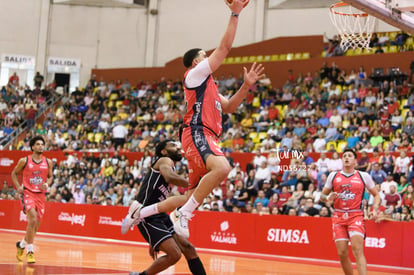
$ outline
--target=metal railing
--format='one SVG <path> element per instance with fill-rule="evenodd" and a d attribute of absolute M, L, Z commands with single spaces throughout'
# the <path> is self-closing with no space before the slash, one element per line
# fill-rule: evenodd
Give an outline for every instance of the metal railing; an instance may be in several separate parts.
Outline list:
<path fill-rule="evenodd" d="M 27 128 L 27 120 L 24 120 L 10 135 L 3 137 L 3 139 L 1 142 L 0 146 L 0 150 L 11 150 L 16 149 L 12 147 L 17 141 L 20 135 L 25 131 L 29 131 L 32 130 Z M 43 115 L 48 111 L 55 106 L 55 104 L 63 98 L 63 95 L 61 95 L 57 93 L 53 93 L 51 97 L 43 104 L 40 105 L 37 113 L 36 114 L 34 121 L 36 121 Z M 36 122 L 32 127 L 32 128 L 36 126 Z"/>

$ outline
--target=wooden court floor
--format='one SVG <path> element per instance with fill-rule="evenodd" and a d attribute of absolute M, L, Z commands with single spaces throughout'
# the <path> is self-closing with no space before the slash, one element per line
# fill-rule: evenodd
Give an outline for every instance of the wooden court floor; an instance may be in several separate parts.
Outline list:
<path fill-rule="evenodd" d="M 148 254 L 148 247 L 142 244 L 121 242 L 106 240 L 88 240 L 81 238 L 55 236 L 39 233 L 35 241 L 35 249 L 36 263 L 31 265 L 24 263 L 18 263 L 15 257 L 15 242 L 23 238 L 23 232 L 16 232 L 0 229 L 0 275 L 24 275 L 47 274 L 53 275 L 74 274 L 127 274 L 131 271 L 141 271 L 153 261 Z M 221 253 L 214 251 L 199 250 L 200 257 L 209 275 L 278 275 L 313 274 L 317 275 L 330 274 L 342 274 L 339 264 L 333 263 L 321 265 L 320 263 L 298 263 L 298 261 L 268 257 L 228 254 Z M 176 265 L 161 273 L 165 275 L 191 275 L 184 256 Z M 414 274 L 407 271 L 393 271 L 370 267 L 368 274 L 373 275 L 398 274 Z"/>

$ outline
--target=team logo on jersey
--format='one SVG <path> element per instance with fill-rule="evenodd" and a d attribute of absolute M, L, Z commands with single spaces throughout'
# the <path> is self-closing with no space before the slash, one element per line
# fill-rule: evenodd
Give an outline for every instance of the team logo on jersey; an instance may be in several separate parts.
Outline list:
<path fill-rule="evenodd" d="M 215 107 L 221 114 L 222 111 L 222 107 L 220 102 L 216 100 L 215 101 Z"/>
<path fill-rule="evenodd" d="M 349 190 L 345 190 L 343 191 L 337 195 L 337 198 L 343 200 L 343 201 L 354 200 L 356 195 L 356 194 L 353 193 Z"/>
<path fill-rule="evenodd" d="M 30 178 L 29 182 L 32 184 L 36 185 L 40 185 L 43 181 L 43 179 L 41 177 L 37 176 L 33 178 Z"/>
<path fill-rule="evenodd" d="M 340 182 L 343 180 L 339 177 L 340 178 L 336 178 L 335 181 L 339 183 Z"/>

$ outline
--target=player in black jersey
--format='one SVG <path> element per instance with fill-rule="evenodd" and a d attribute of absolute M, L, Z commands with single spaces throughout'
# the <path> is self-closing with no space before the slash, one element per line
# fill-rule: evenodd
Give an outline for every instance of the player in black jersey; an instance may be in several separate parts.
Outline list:
<path fill-rule="evenodd" d="M 186 239 L 176 234 L 172 223 L 168 215 L 164 212 L 159 212 L 139 220 L 138 228 L 143 236 L 150 245 L 150 254 L 155 261 L 143 272 L 131 272 L 132 275 L 149 275 L 156 274 L 175 264 L 180 258 L 182 253 L 185 257 L 193 275 L 205 275 L 206 273 L 202 263 L 193 245 Z M 170 194 L 171 190 L 171 184 L 184 187 L 188 186 L 188 181 L 174 172 L 174 161 L 180 161 L 182 157 L 176 143 L 172 140 L 165 140 L 157 144 L 154 161 L 151 166 L 151 170 L 146 176 L 144 180 L 137 196 L 137 200 L 132 203 L 138 206 L 129 208 L 139 212 L 142 206 L 152 206 L 156 207 L 157 203 L 166 200 Z M 129 213 L 123 222 L 122 229 L 123 233 L 129 230 L 130 217 L 134 217 L 134 213 Z M 170 202 L 179 204 L 182 203 L 180 198 L 175 198 Z M 167 254 L 157 258 L 157 251 L 162 251 Z M 183 196 L 184 203 L 187 196 Z"/>

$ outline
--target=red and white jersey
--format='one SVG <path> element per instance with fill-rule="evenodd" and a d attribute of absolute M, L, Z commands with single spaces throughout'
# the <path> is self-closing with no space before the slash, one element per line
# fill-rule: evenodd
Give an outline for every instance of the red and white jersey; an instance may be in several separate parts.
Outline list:
<path fill-rule="evenodd" d="M 369 190 L 375 188 L 375 184 L 371 177 L 368 173 L 355 170 L 352 174 L 347 174 L 342 171 L 338 172 L 333 172 L 329 174 L 325 187 L 337 193 L 333 206 L 336 211 L 353 212 L 358 212 L 362 210 L 363 206 L 362 204 L 365 188 Z"/>
<path fill-rule="evenodd" d="M 32 192 L 42 193 L 46 191 L 40 188 L 42 184 L 47 182 L 48 175 L 49 171 L 49 166 L 46 157 L 42 157 L 41 163 L 37 163 L 33 160 L 31 155 L 27 157 L 27 160 L 23 170 L 23 184 L 24 188 Z"/>
<path fill-rule="evenodd" d="M 219 96 L 219 92 L 212 75 L 210 73 L 198 87 L 188 87 L 184 85 L 186 108 L 186 113 L 183 119 L 183 123 L 191 127 L 203 126 L 213 132 L 218 137 L 220 137 L 222 133 L 222 113 L 221 100 Z M 206 70 L 210 70 L 208 66 L 208 59 L 205 59 L 194 68 L 186 72 L 184 76 L 186 78 L 190 71 L 194 70 L 191 75 L 198 78 L 200 75 L 204 75 Z M 198 74 L 197 70 L 205 70 Z M 187 78 L 183 83 L 189 83 Z"/>

